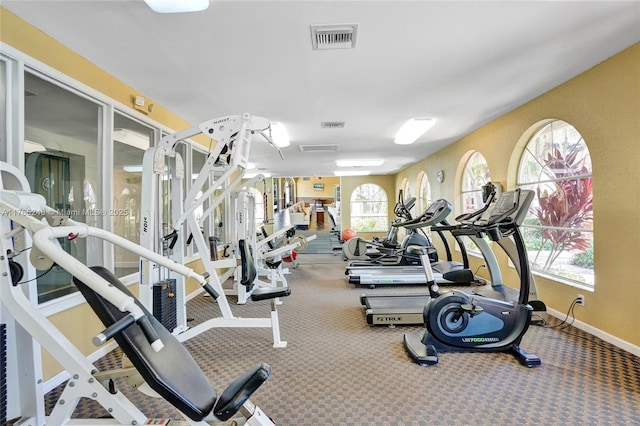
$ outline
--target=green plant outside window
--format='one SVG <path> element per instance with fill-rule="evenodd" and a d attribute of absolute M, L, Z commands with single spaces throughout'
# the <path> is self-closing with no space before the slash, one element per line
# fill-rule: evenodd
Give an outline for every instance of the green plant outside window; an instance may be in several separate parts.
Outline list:
<path fill-rule="evenodd" d="M 584 139 L 574 127 L 563 121 L 553 121 L 537 131 L 530 140 L 522 155 L 518 171 L 518 186 L 525 189 L 533 189 L 537 194 L 522 227 L 533 271 L 592 287 L 594 285 L 593 260 L 593 194 L 591 158 Z"/>

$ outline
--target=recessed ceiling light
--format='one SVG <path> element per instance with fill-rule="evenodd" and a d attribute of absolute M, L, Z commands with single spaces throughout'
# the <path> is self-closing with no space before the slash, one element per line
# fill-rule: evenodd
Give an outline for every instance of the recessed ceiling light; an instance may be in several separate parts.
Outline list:
<path fill-rule="evenodd" d="M 372 171 L 368 170 L 357 170 L 353 171 L 349 170 L 344 170 L 342 171 L 334 171 L 334 175 L 337 176 L 363 176 L 370 175 Z"/>
<path fill-rule="evenodd" d="M 339 167 L 374 167 L 382 165 L 385 161 L 381 159 L 354 159 L 352 160 L 346 159 L 344 160 L 337 160 L 335 164 Z"/>
<path fill-rule="evenodd" d="M 433 119 L 425 118 L 416 118 L 406 121 L 396 134 L 394 140 L 395 144 L 410 144 L 414 142 L 436 123 Z"/>
<path fill-rule="evenodd" d="M 144 0 L 147 5 L 156 13 L 170 13 L 193 12 L 201 11 L 207 9 L 209 6 L 209 0 Z"/>
<path fill-rule="evenodd" d="M 273 122 L 270 124 L 271 130 L 271 136 L 275 145 L 281 148 L 286 147 L 290 145 L 290 141 L 288 133 L 286 129 L 282 123 Z"/>

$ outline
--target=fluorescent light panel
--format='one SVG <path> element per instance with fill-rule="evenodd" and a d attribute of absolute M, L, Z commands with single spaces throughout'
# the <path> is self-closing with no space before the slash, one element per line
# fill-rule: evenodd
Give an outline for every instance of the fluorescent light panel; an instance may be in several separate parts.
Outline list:
<path fill-rule="evenodd" d="M 131 173 L 139 173 L 143 171 L 143 166 L 141 165 L 126 165 L 121 168 L 126 172 Z"/>
<path fill-rule="evenodd" d="M 286 129 L 282 123 L 273 122 L 270 124 L 271 130 L 271 136 L 275 145 L 281 148 L 286 147 L 290 145 L 290 141 L 289 136 Z"/>
<path fill-rule="evenodd" d="M 144 0 L 147 5 L 156 13 L 171 13 L 194 12 L 205 10 L 209 7 L 209 0 Z"/>
<path fill-rule="evenodd" d="M 337 160 L 335 164 L 339 167 L 372 167 L 381 166 L 385 161 L 381 159 L 363 159 L 357 160 L 359 159 L 347 160 Z"/>
<path fill-rule="evenodd" d="M 113 139 L 118 142 L 143 150 L 147 150 L 150 146 L 150 142 L 149 137 L 133 131 L 126 129 L 122 128 L 118 128 L 113 130 Z"/>
<path fill-rule="evenodd" d="M 337 176 L 363 176 L 370 175 L 372 171 L 368 170 L 344 170 L 340 171 L 334 171 L 334 175 Z"/>
<path fill-rule="evenodd" d="M 401 145 L 410 144 L 414 142 L 435 124 L 434 119 L 422 118 L 413 118 L 404 123 L 404 124 L 395 135 L 394 142 Z"/>

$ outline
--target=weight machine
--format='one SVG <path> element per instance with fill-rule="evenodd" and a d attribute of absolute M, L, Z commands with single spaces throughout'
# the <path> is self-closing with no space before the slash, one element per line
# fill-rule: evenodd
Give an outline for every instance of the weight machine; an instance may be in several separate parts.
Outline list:
<path fill-rule="evenodd" d="M 180 342 L 132 296 L 126 288 L 111 272 L 101 267 L 88 267 L 63 250 L 59 240 L 74 241 L 79 238 L 94 237 L 121 247 L 184 277 L 196 280 L 208 293 L 215 297 L 215 292 L 205 277 L 184 266 L 115 234 L 72 220 L 47 206 L 43 196 L 31 193 L 27 179 L 16 167 L 0 162 L 0 284 L 1 294 L 0 315 L 3 324 L 8 325 L 8 394 L 9 420 L 17 419 L 16 426 L 29 426 L 82 424 L 117 425 L 167 424 L 148 418 L 121 392 L 116 391 L 113 379 L 125 377 L 133 381 L 148 394 L 162 398 L 176 407 L 189 425 L 207 425 L 206 418 L 226 421 L 241 413 L 248 425 L 274 425 L 273 421 L 247 398 L 269 377 L 270 367 L 262 363 L 231 383 L 219 397 L 207 378 Z M 74 276 L 74 282 L 106 328 L 92 339 L 95 345 L 101 345 L 113 337 L 134 367 L 101 372 L 41 313 L 36 304 L 35 266 L 46 270 L 58 265 Z M 45 418 L 41 355 L 41 347 L 54 357 L 68 373 L 70 378 L 50 415 Z M 96 400 L 112 417 L 101 419 L 70 419 L 81 398 Z M 180 365 L 179 369 L 165 368 L 172 364 Z"/>
<path fill-rule="evenodd" d="M 263 327 L 272 329 L 274 347 L 286 347 L 286 342 L 280 340 L 279 321 L 276 305 L 279 297 L 290 295 L 290 288 L 256 289 L 251 296 L 254 300 L 271 299 L 271 317 L 259 318 L 241 318 L 234 316 L 221 283 L 237 271 L 239 259 L 235 254 L 228 259 L 212 260 L 208 254 L 210 247 L 201 228 L 202 221 L 239 186 L 247 165 L 252 135 L 257 132 L 275 147 L 269 136 L 265 133 L 270 124 L 268 120 L 245 113 L 241 116 L 228 116 L 210 120 L 188 129 L 163 137 L 158 144 L 144 152 L 142 191 L 145 195 L 142 202 L 141 214 L 142 218 L 140 244 L 147 249 L 164 254 L 173 261 L 180 264 L 184 264 L 185 235 L 201 255 L 200 257 L 221 312 L 221 316 L 207 320 L 194 327 L 189 328 L 187 322 L 185 284 L 183 277 L 168 277 L 162 265 L 147 259 L 140 259 L 140 299 L 145 307 L 151 309 L 154 305 L 154 291 L 159 287 L 170 284 L 175 286 L 176 323 L 173 331 L 182 342 L 213 327 Z M 217 142 L 208 155 L 206 161 L 187 194 L 183 196 L 184 163 L 176 149 L 177 143 L 199 134 L 204 134 Z M 161 190 L 170 184 L 170 220 L 162 215 L 158 203 L 166 194 Z M 202 207 L 204 211 L 202 217 L 198 218 L 195 211 Z M 216 197 L 211 199 L 216 189 L 221 191 Z M 224 274 L 218 276 L 218 270 L 227 270 Z"/>
<path fill-rule="evenodd" d="M 248 190 L 257 183 L 265 180 L 264 176 L 260 174 L 245 183 L 237 190 L 231 194 L 231 204 L 233 221 L 231 229 L 231 241 L 245 241 L 252 255 L 251 258 L 255 265 L 257 275 L 250 287 L 241 284 L 242 279 L 241 264 L 235 268 L 233 280 L 233 289 L 225 289 L 225 294 L 237 296 L 237 304 L 244 304 L 255 290 L 259 289 L 280 288 L 287 288 L 288 284 L 284 276 L 285 272 L 280 265 L 271 262 L 264 264 L 268 256 L 273 257 L 292 250 L 300 246 L 299 242 L 294 243 L 269 255 L 263 240 L 258 240 L 258 235 L 255 217 L 255 196 Z M 232 253 L 239 255 L 239 251 L 233 243 L 229 247 Z M 259 277 L 267 277 L 268 281 L 263 281 Z M 276 304 L 280 304 L 280 300 L 276 300 Z"/>

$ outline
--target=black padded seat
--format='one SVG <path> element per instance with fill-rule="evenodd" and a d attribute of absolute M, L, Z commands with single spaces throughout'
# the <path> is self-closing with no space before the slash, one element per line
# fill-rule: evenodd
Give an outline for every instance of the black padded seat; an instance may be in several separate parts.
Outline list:
<path fill-rule="evenodd" d="M 191 419 L 195 421 L 200 421 L 212 412 L 217 396 L 216 391 L 198 365 L 178 340 L 136 299 L 136 304 L 142 309 L 164 345 L 164 348 L 157 352 L 152 348 L 140 327 L 136 323 L 113 337 L 117 343 L 149 386 L 163 398 Z M 126 315 L 75 277 L 73 281 L 104 325 L 108 327 Z M 105 280 L 124 293 L 133 297 L 126 287 L 106 268 L 98 266 L 90 268 Z"/>
<path fill-rule="evenodd" d="M 252 301 L 257 301 L 289 296 L 291 293 L 291 289 L 288 287 L 274 287 L 270 288 L 264 287 L 258 287 L 252 292 L 251 297 Z"/>
<path fill-rule="evenodd" d="M 224 421 L 228 420 L 236 414 L 239 409 L 260 386 L 266 381 L 270 374 L 270 366 L 263 362 L 251 371 L 238 378 L 225 389 L 219 399 L 214 408 L 214 414 L 219 420 Z"/>
<path fill-rule="evenodd" d="M 267 259 L 266 258 L 265 262 L 270 269 L 276 269 L 281 265 L 282 261 L 283 260 L 271 261 Z"/>

